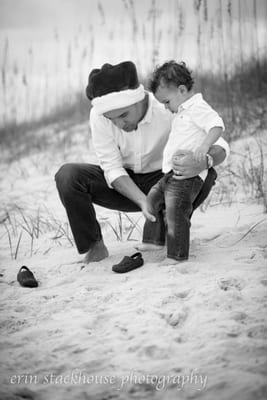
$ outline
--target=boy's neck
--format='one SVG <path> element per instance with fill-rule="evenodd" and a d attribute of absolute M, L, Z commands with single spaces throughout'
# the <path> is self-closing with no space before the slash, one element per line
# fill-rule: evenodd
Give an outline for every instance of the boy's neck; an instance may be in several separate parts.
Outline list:
<path fill-rule="evenodd" d="M 188 91 L 184 96 L 184 101 L 183 102 L 187 101 L 189 99 L 195 95 L 195 92 L 192 90 Z"/>

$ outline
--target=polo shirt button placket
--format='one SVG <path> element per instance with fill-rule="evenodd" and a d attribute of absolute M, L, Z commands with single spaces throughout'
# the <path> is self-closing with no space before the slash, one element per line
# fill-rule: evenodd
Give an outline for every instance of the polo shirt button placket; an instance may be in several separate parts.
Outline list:
<path fill-rule="evenodd" d="M 141 164 L 142 166 L 141 157 L 142 159 L 141 150 L 141 132 L 139 131 L 137 131 L 137 136 L 136 140 L 137 146 L 136 163 L 137 169 L 140 173 L 141 170 Z"/>

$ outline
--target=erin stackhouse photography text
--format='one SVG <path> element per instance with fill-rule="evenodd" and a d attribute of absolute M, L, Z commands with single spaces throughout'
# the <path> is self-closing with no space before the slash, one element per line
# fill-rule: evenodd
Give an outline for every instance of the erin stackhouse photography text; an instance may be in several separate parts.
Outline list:
<path fill-rule="evenodd" d="M 200 392 L 206 388 L 208 379 L 207 375 L 197 372 L 197 370 L 192 370 L 187 373 L 174 375 L 141 374 L 134 370 L 127 374 L 119 376 L 111 375 L 91 375 L 82 370 L 73 370 L 68 373 L 57 375 L 53 373 L 48 373 L 43 375 L 23 374 L 12 375 L 9 380 L 10 384 L 15 385 L 23 384 L 24 385 L 33 385 L 37 384 L 46 385 L 108 385 L 117 390 L 121 390 L 128 385 L 148 384 L 154 386 L 156 390 L 160 391 L 165 389 L 169 386 L 174 386 L 179 390 L 183 390 L 187 386 L 193 386 L 191 387 Z"/>

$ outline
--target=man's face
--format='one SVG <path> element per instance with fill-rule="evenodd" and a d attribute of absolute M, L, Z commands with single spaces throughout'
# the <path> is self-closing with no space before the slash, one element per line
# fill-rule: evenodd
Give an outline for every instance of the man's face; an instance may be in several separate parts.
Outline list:
<path fill-rule="evenodd" d="M 168 86 L 161 84 L 157 89 L 155 93 L 155 96 L 158 101 L 164 104 L 166 109 L 167 109 L 173 113 L 177 113 L 178 109 L 179 106 L 185 101 L 184 90 L 184 86 L 174 87 L 176 86 Z"/>
<path fill-rule="evenodd" d="M 138 108 L 137 104 L 135 104 L 130 106 L 114 110 L 104 113 L 104 116 L 113 122 L 118 128 L 123 130 L 127 132 L 130 132 L 136 130 L 140 119 L 140 112 Z"/>

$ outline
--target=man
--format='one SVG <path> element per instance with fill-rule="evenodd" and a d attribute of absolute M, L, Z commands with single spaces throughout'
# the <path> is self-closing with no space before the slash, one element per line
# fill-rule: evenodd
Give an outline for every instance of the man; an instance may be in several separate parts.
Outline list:
<path fill-rule="evenodd" d="M 144 243 L 161 243 L 165 236 L 165 226 L 163 217 L 155 221 L 155 217 L 148 212 L 146 202 L 146 195 L 150 189 L 162 176 L 162 154 L 171 128 L 172 114 L 149 93 L 139 83 L 135 65 L 128 61 L 116 65 L 104 64 L 101 69 L 95 69 L 90 73 L 86 90 L 86 94 L 92 105 L 90 120 L 92 135 L 92 140 L 100 165 L 84 164 L 66 164 L 61 167 L 55 177 L 58 191 L 62 202 L 65 207 L 76 245 L 79 253 L 85 255 L 84 262 L 100 261 L 108 256 L 108 250 L 103 241 L 100 226 L 97 220 L 93 203 L 107 208 L 127 212 L 142 211 L 146 219 L 144 227 L 143 238 Z M 200 205 L 209 193 L 216 178 L 216 173 L 212 166 L 220 164 L 225 158 L 228 151 L 228 145 L 221 137 L 210 150 L 207 160 L 201 162 L 194 160 L 190 152 L 177 152 L 173 162 L 173 170 L 178 180 L 198 175 L 202 171 L 210 167 L 201 191 L 194 203 L 194 209 Z"/>

